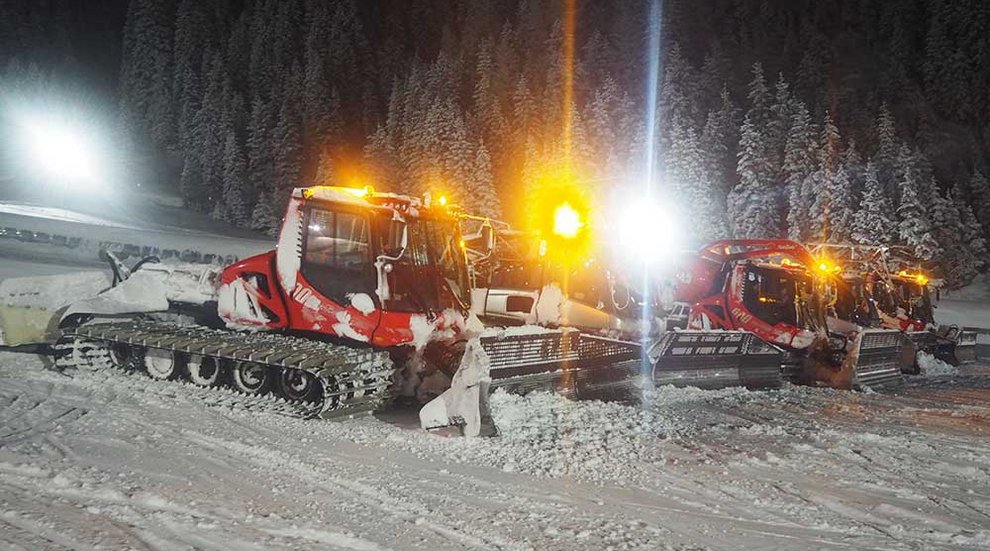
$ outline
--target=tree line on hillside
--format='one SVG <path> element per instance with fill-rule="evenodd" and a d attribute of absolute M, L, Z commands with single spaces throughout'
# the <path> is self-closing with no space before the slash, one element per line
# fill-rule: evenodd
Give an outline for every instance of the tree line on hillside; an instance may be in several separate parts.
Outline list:
<path fill-rule="evenodd" d="M 574 37 L 573 96 L 563 94 L 568 77 L 563 2 L 532 0 L 430 2 L 331 0 L 130 0 L 124 23 L 118 99 L 121 122 L 161 171 L 175 181 L 188 205 L 238 225 L 272 232 L 290 188 L 311 183 L 373 182 L 378 189 L 418 194 L 442 189 L 472 212 L 517 220 L 542 173 L 566 156 L 599 196 L 641 178 L 649 158 L 658 184 L 692 222 L 696 237 L 789 237 L 810 241 L 907 244 L 954 285 L 966 282 L 982 267 L 990 231 L 990 40 L 990 7 L 980 0 L 748 0 L 664 0 L 659 48 L 650 52 L 649 25 L 653 4 L 648 0 L 579 2 Z M 648 83 L 649 64 L 659 62 L 659 82 Z M 658 90 L 656 111 L 649 114 L 648 97 Z M 572 130 L 567 144 L 561 131 L 565 119 Z"/>

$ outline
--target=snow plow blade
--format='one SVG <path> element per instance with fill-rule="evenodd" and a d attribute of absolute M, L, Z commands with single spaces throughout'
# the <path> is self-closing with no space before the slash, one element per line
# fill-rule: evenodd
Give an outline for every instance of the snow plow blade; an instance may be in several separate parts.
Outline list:
<path fill-rule="evenodd" d="M 110 285 L 110 278 L 105 274 L 96 270 L 71 274 L 34 277 L 10 278 L 0 282 L 0 346 L 17 346 L 31 344 L 54 343 L 59 336 L 58 326 L 65 307 L 76 300 L 95 296 Z"/>
<path fill-rule="evenodd" d="M 901 331 L 874 329 L 861 331 L 856 338 L 845 361 L 852 366 L 852 388 L 868 386 L 873 387 L 902 383 L 902 372 L 906 363 L 912 362 L 914 354 L 909 343 Z"/>
<path fill-rule="evenodd" d="M 649 351 L 652 368 L 653 381 L 655 385 L 691 386 L 706 389 L 715 389 L 736 386 L 742 386 L 752 389 L 780 388 L 783 351 L 763 341 L 750 332 L 706 331 L 666 332 Z"/>
<path fill-rule="evenodd" d="M 976 355 L 977 333 L 973 331 L 965 331 L 954 325 L 940 325 L 936 330 L 913 332 L 907 334 L 911 341 L 916 345 L 918 350 L 929 353 L 941 360 L 955 366 L 976 361 Z"/>
<path fill-rule="evenodd" d="M 975 362 L 977 358 L 976 350 L 977 344 L 977 332 L 961 330 L 958 334 L 958 339 L 955 344 L 953 355 L 958 364 L 962 364 Z"/>
<path fill-rule="evenodd" d="M 573 399 L 623 397 L 638 385 L 643 355 L 641 344 L 581 334 L 578 330 L 567 329 L 533 334 L 501 334 L 476 337 L 468 342 L 459 368 L 452 378 L 451 387 L 420 410 L 421 427 L 428 430 L 458 425 L 465 436 L 494 435 L 496 431 L 488 404 L 488 394 L 500 388 L 512 393 L 524 394 L 537 390 L 551 390 Z"/>
<path fill-rule="evenodd" d="M 836 344 L 837 338 L 822 338 L 809 348 L 806 357 L 788 371 L 791 382 L 804 385 L 831 387 L 835 389 L 846 390 L 893 385 L 903 382 L 902 373 L 909 372 L 911 366 L 915 363 L 916 349 L 911 341 L 900 331 L 884 329 L 867 329 L 859 331 L 840 346 Z"/>

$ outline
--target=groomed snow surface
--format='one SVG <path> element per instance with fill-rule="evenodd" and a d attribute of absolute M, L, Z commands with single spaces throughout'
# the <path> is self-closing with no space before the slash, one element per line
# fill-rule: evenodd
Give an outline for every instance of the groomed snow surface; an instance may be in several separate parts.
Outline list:
<path fill-rule="evenodd" d="M 598 402 L 569 402 L 555 395 L 493 396 L 500 438 L 449 438 L 417 430 L 414 411 L 336 422 L 303 420 L 279 414 L 280 403 L 117 372 L 73 371 L 62 374 L 46 369 L 39 357 L 24 353 L 0 352 L 0 548 L 25 549 L 634 549 L 990 549 L 990 368 L 984 364 L 957 369 L 940 365 L 897 391 L 856 393 L 796 387 L 770 392 L 658 389 L 640 407 Z"/>

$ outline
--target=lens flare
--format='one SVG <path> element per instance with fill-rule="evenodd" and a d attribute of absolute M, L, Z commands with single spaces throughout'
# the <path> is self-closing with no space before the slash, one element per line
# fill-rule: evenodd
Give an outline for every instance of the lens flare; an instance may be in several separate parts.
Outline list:
<path fill-rule="evenodd" d="M 557 235 L 567 238 L 574 238 L 584 225 L 578 212 L 568 203 L 564 203 L 556 208 L 554 212 L 554 219 L 553 232 Z"/>

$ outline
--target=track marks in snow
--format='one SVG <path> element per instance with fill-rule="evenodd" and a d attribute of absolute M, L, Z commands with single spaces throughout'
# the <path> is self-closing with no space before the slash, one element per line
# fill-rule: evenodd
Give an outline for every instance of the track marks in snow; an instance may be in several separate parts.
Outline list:
<path fill-rule="evenodd" d="M 238 397 L 177 383 L 156 383 L 135 374 L 78 372 L 69 377 L 42 370 L 35 361 L 0 354 L 0 435 L 27 428 L 31 436 L 0 448 L 0 509 L 30 520 L 55 519 L 50 526 L 82 547 L 240 549 L 279 548 L 318 549 L 334 544 L 343 549 L 410 548 L 704 548 L 979 549 L 990 547 L 990 446 L 979 428 L 988 415 L 989 385 L 958 386 L 969 372 L 889 394 L 861 394 L 789 387 L 779 392 L 660 390 L 645 411 L 614 404 L 568 402 L 540 394 L 515 403 L 517 415 L 499 439 L 447 439 L 368 418 L 336 423 L 286 418 L 264 404 L 249 406 Z M 39 535 L 0 521 L 0 542 L 27 548 L 46 547 Z M 87 414 L 50 421 L 74 408 Z"/>

